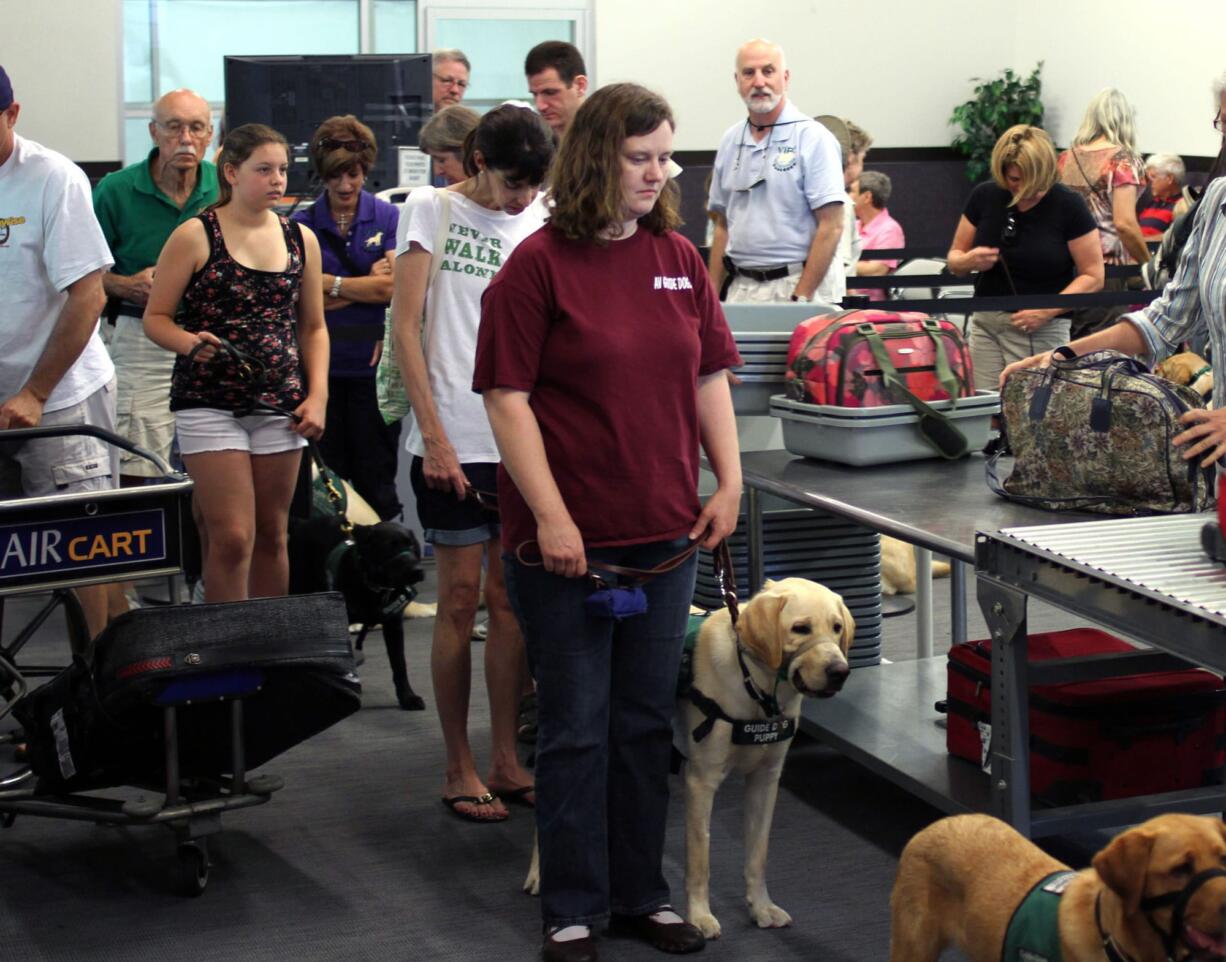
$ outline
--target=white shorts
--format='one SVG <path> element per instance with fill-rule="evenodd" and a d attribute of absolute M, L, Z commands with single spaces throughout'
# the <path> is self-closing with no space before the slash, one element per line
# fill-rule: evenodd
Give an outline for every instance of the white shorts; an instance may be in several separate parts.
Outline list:
<path fill-rule="evenodd" d="M 239 417 L 228 411 L 209 408 L 192 408 L 175 412 L 175 416 L 180 452 L 183 456 L 223 450 L 239 450 L 255 455 L 278 454 L 306 446 L 306 439 L 291 430 L 292 421 L 285 416 L 269 414 L 255 414 Z"/>

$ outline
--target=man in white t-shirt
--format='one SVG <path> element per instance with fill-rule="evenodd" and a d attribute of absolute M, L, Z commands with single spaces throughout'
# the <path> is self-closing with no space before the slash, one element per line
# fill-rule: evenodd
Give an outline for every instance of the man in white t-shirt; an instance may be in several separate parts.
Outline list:
<path fill-rule="evenodd" d="M 68 158 L 14 133 L 21 105 L 14 100 L 10 78 L 0 65 L 0 289 L 5 307 L 0 313 L 0 429 L 85 423 L 115 430 L 115 370 L 97 332 L 97 320 L 105 302 L 101 275 L 114 263 L 93 211 L 89 181 Z M 109 489 L 116 486 L 118 459 L 111 447 L 91 437 L 73 436 L 16 442 L 0 440 L 0 500 Z M 106 619 L 105 585 L 78 589 L 92 634 L 102 629 Z"/>

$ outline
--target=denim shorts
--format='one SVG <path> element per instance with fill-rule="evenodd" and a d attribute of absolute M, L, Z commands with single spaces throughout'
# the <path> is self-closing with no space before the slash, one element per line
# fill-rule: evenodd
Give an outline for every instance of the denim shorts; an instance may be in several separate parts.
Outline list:
<path fill-rule="evenodd" d="M 424 476 L 423 458 L 414 455 L 411 467 L 410 478 L 416 501 L 417 514 L 426 543 L 444 546 L 464 547 L 498 539 L 500 535 L 499 517 L 496 511 L 472 498 L 459 499 L 453 490 L 441 490 L 427 487 Z M 468 463 L 460 465 L 473 488 L 485 495 L 496 495 L 498 464 L 494 463 Z"/>

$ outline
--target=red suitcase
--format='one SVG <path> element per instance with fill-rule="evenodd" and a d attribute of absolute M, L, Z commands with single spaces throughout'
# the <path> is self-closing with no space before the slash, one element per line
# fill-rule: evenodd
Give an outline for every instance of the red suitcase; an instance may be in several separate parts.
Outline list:
<path fill-rule="evenodd" d="M 1206 670 L 1191 668 L 1081 682 L 1036 686 L 1030 689 L 1030 773 L 1032 796 L 1043 804 L 1062 805 L 1120 798 L 1221 784 L 1226 756 L 1226 687 L 1221 677 Z M 983 765 L 990 739 L 991 709 L 991 643 L 987 639 L 954 646 L 949 652 L 947 749 L 951 754 Z M 1134 649 L 1121 639 L 1096 629 L 1082 628 L 1029 635 L 1028 649 L 1030 662 L 1129 651 Z"/>

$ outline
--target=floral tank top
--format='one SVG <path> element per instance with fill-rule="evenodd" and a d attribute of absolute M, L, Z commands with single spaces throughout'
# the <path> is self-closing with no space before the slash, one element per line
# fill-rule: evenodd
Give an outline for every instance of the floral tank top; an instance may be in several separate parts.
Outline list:
<path fill-rule="evenodd" d="M 292 410 L 307 397 L 296 337 L 297 311 L 303 274 L 304 250 L 300 225 L 279 216 L 288 252 L 287 267 L 282 271 L 262 271 L 242 266 L 229 255 L 215 211 L 209 210 L 199 214 L 211 247 L 207 263 L 191 277 L 183 296 L 178 320 L 187 332 L 209 331 L 263 364 L 263 390 L 253 391 L 251 383 L 240 376 L 239 366 L 229 354 L 219 354 L 206 363 L 197 363 L 182 355 L 176 358 L 171 388 L 171 410 L 206 407 L 238 412 L 256 399 Z"/>

